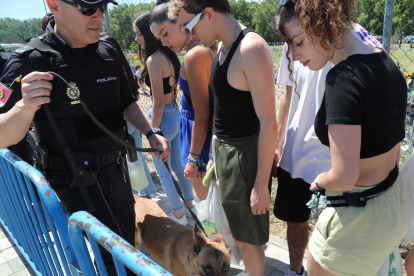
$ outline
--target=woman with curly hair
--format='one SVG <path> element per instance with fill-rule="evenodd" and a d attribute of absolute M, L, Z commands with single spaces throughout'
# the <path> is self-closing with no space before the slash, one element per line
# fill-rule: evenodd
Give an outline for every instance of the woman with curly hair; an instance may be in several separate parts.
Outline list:
<path fill-rule="evenodd" d="M 308 275 L 375 275 L 392 250 L 397 247 L 409 228 L 411 216 L 406 189 L 400 178 L 396 161 L 399 157 L 400 142 L 405 136 L 404 126 L 406 98 L 406 88 L 404 80 L 394 62 L 383 49 L 370 46 L 365 44 L 351 34 L 353 8 L 355 4 L 352 0 L 295 0 L 295 9 L 288 13 L 278 13 L 275 27 L 288 44 L 293 61 L 299 61 L 313 71 L 318 71 L 330 61 L 334 66 L 327 74 L 324 95 L 321 106 L 315 118 L 315 131 L 322 144 L 330 147 L 332 164 L 331 169 L 318 175 L 311 185 L 310 190 L 325 193 L 327 206 L 320 216 L 310 241 L 307 261 Z M 378 110 L 381 110 L 381 119 L 378 118 Z"/>

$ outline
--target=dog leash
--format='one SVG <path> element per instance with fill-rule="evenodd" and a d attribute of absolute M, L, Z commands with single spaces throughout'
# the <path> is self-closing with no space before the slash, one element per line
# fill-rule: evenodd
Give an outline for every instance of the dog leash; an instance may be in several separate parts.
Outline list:
<path fill-rule="evenodd" d="M 90 111 L 86 106 L 84 102 L 81 100 L 80 96 L 66 80 L 58 74 L 54 72 L 50 71 L 46 72 L 56 76 L 62 80 L 74 94 L 71 96 L 76 96 L 78 101 L 80 101 L 81 105 L 87 114 L 98 127 L 114 140 L 118 143 L 125 147 L 135 151 L 144 152 L 157 152 L 161 153 L 162 150 L 150 148 L 140 148 L 130 145 L 108 129 L 100 122 L 96 118 Z M 198 227 L 204 233 L 207 238 L 208 236 L 203 227 L 201 223 L 197 217 L 192 211 L 187 204 L 185 200 L 180 186 L 176 180 L 173 176 L 169 167 L 168 163 L 164 161 L 164 165 L 170 174 L 177 192 L 187 208 Z M 62 138 L 63 140 L 63 135 Z"/>

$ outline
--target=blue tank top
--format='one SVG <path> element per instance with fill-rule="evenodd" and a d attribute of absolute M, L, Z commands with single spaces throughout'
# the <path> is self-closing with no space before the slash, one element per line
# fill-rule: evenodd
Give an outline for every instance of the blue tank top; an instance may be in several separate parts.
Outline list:
<path fill-rule="evenodd" d="M 184 93 L 185 93 L 188 98 L 191 98 L 189 86 L 188 81 L 185 80 L 180 77 L 182 76 L 179 76 L 178 82 L 183 92 Z M 210 114 L 214 113 L 214 94 L 209 84 L 209 108 Z M 194 110 L 192 106 L 187 102 L 184 95 L 182 95 L 182 109 L 189 110 Z"/>
<path fill-rule="evenodd" d="M 178 81 L 179 84 L 183 92 L 187 97 L 187 98 L 191 99 L 190 89 L 189 86 L 188 81 L 185 80 L 181 78 L 180 74 Z M 209 86 L 209 108 L 210 114 L 214 114 L 214 94 L 212 89 L 210 85 Z M 182 109 L 193 111 L 195 111 L 194 110 L 191 103 L 188 103 L 184 95 L 182 95 Z M 211 53 L 209 49 L 203 45 L 199 44 L 192 47 L 200 46 L 206 49 L 209 53 L 212 59 L 214 60 L 213 55 L 212 57 Z"/>

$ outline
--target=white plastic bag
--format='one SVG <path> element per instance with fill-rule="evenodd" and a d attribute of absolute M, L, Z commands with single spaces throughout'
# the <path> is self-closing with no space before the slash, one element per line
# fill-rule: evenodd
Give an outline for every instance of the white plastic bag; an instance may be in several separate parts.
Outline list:
<path fill-rule="evenodd" d="M 393 250 L 385 261 L 381 268 L 377 273 L 376 276 L 403 276 L 403 270 L 402 259 L 399 250 L 398 246 L 397 248 Z"/>
<path fill-rule="evenodd" d="M 222 235 L 225 241 L 231 248 L 232 254 L 231 259 L 231 263 L 234 264 L 239 265 L 242 258 L 240 250 L 236 244 L 232 236 L 226 215 L 222 206 L 218 181 L 211 181 L 209 187 L 208 195 L 206 199 L 197 207 L 201 207 L 201 211 L 197 210 L 197 216 L 199 219 L 209 237 L 211 237 L 211 233 L 218 233 Z"/>
<path fill-rule="evenodd" d="M 133 190 L 138 191 L 142 190 L 148 186 L 148 181 L 146 175 L 142 158 L 141 154 L 137 154 L 138 160 L 134 162 L 131 162 L 127 161 L 128 169 L 131 185 Z"/>

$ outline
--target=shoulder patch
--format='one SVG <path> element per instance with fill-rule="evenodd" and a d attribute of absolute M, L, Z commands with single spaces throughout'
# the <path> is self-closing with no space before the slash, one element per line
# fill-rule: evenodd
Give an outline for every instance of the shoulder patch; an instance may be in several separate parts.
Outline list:
<path fill-rule="evenodd" d="M 26 45 L 16 50 L 15 53 L 18 53 L 16 54 L 20 55 L 24 53 L 35 49 L 35 48 L 29 45 Z"/>

